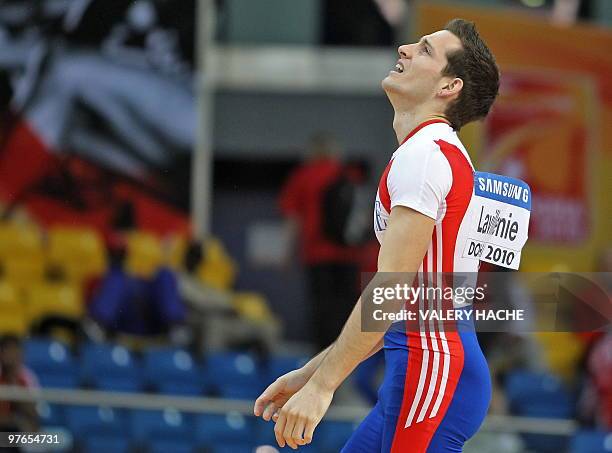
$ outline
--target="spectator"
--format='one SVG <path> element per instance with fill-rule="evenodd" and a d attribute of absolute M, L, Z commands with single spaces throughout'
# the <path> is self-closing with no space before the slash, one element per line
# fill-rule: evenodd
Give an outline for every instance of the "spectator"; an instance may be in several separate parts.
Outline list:
<path fill-rule="evenodd" d="M 202 264 L 203 258 L 203 247 L 201 241 L 192 241 L 189 245 L 185 254 L 183 264 L 183 270 L 177 274 L 180 294 L 189 312 L 188 319 L 194 331 L 200 330 L 200 341 L 203 350 L 236 349 L 252 349 L 265 352 L 277 343 L 280 332 L 280 326 L 275 322 L 257 322 L 241 316 L 232 300 L 236 294 L 212 287 L 203 281 L 198 271 Z"/>
<path fill-rule="evenodd" d="M 202 243 L 198 241 L 192 241 L 189 245 L 185 254 L 183 265 L 184 271 L 178 273 L 178 280 L 180 293 L 183 299 L 188 306 L 198 311 L 205 312 L 211 312 L 215 311 L 224 312 L 233 312 L 230 293 L 207 286 L 198 276 L 198 270 L 203 260 Z"/>
<path fill-rule="evenodd" d="M 358 268 L 359 252 L 358 248 L 341 244 L 327 237 L 323 229 L 324 214 L 323 202 L 326 190 L 342 177 L 345 168 L 338 155 L 338 146 L 331 136 L 320 134 L 311 140 L 309 158 L 291 174 L 282 190 L 280 198 L 280 207 L 294 238 L 298 236 L 301 252 L 301 259 L 306 268 L 306 275 L 314 321 L 315 343 L 322 349 L 328 346 L 336 337 L 357 300 L 359 287 L 358 282 Z"/>
<path fill-rule="evenodd" d="M 588 353 L 586 360 L 586 368 L 587 366 L 586 378 L 579 403 L 579 411 L 581 422 L 594 425 L 607 431 L 612 431 L 612 331 L 609 330 L 604 336 L 595 341 Z"/>
<path fill-rule="evenodd" d="M 583 366 L 585 370 L 584 383 L 581 393 L 578 409 L 581 421 L 587 424 L 594 424 L 608 431 L 612 431 L 612 330 L 608 327 L 607 332 L 578 332 L 579 337 L 585 344 L 586 349 Z M 598 272 L 600 288 L 609 296 L 612 292 L 612 248 L 608 247 L 603 250 L 599 256 L 596 268 Z M 585 296 L 589 301 L 593 300 L 593 295 L 589 294 Z"/>
<path fill-rule="evenodd" d="M 169 269 L 161 268 L 151 279 L 147 279 L 130 275 L 124 270 L 125 247 L 117 244 L 110 254 L 111 258 L 110 266 L 106 274 L 103 278 L 89 306 L 89 311 L 92 318 L 106 329 L 108 333 L 123 333 L 142 336 L 151 336 L 163 334 L 169 334 L 172 338 L 174 329 L 180 329 L 185 318 L 185 309 L 180 299 L 175 275 Z"/>
<path fill-rule="evenodd" d="M 11 385 L 29 388 L 38 388 L 38 383 L 34 374 L 23 364 L 21 340 L 17 337 L 12 335 L 7 335 L 0 338 L 0 385 Z M 34 404 L 29 402 L 22 402 L 0 401 L 0 431 L 5 432 L 32 431 L 37 431 L 39 427 L 38 416 Z"/>

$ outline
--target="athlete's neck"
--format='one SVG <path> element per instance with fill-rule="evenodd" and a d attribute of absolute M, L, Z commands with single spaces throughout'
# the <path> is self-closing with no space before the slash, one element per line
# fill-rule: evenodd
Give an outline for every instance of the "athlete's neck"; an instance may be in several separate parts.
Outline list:
<path fill-rule="evenodd" d="M 428 113 L 420 112 L 416 110 L 410 111 L 396 111 L 394 115 L 393 126 L 399 144 L 401 144 L 410 133 L 417 127 L 424 122 L 434 119 L 440 119 L 448 122 L 448 119 L 441 113 Z"/>

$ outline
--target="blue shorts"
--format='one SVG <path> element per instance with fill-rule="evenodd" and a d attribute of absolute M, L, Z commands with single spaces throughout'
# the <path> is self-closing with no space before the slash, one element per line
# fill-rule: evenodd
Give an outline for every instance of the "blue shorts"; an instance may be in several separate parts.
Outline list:
<path fill-rule="evenodd" d="M 412 332 L 407 334 L 407 348 L 385 346 L 385 378 L 379 390 L 377 404 L 356 430 L 343 449 L 342 453 L 440 453 L 461 452 L 465 442 L 476 433 L 485 418 L 491 397 L 491 383 L 488 367 L 477 340 L 475 332 L 426 333 Z"/>

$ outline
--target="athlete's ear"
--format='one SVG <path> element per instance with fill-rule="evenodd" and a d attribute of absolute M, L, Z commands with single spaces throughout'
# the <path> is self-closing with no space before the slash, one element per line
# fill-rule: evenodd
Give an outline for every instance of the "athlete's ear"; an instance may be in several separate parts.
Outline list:
<path fill-rule="evenodd" d="M 444 97 L 448 97 L 456 95 L 460 92 L 463 86 L 463 79 L 456 77 L 452 79 L 447 79 L 444 81 L 442 86 L 438 93 L 439 96 Z"/>

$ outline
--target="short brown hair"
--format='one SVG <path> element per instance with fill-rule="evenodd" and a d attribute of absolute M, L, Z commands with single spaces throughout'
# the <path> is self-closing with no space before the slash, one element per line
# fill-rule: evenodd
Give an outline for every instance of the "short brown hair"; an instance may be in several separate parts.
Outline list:
<path fill-rule="evenodd" d="M 499 91 L 499 70 L 493 55 L 477 31 L 474 23 L 461 19 L 453 19 L 444 28 L 457 36 L 462 44 L 462 48 L 447 54 L 448 63 L 442 72 L 443 76 L 457 77 L 463 79 L 463 86 L 458 98 L 449 105 L 445 113 L 454 129 L 458 130 L 467 123 L 486 117 Z"/>

